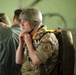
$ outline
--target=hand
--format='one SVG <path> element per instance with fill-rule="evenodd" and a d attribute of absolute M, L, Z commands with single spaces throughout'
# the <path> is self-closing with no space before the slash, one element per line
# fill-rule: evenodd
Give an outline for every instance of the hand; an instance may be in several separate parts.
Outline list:
<path fill-rule="evenodd" d="M 24 43 L 24 39 L 23 41 L 24 36 L 24 32 L 22 32 L 19 36 L 19 43 L 22 44 Z"/>
<path fill-rule="evenodd" d="M 24 40 L 26 45 L 28 45 L 32 44 L 32 39 L 30 35 L 31 34 L 25 33 L 24 36 Z"/>

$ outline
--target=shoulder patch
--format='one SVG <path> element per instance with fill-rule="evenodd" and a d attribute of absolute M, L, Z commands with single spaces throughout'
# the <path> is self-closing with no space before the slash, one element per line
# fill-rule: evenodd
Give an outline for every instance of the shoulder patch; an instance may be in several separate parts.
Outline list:
<path fill-rule="evenodd" d="M 51 47 L 50 43 L 45 43 L 42 48 L 43 48 L 44 52 L 49 52 L 51 48 Z"/>

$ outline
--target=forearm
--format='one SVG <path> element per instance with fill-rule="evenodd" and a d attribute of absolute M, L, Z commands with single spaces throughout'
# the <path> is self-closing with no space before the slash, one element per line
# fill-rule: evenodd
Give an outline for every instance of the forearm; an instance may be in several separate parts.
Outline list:
<path fill-rule="evenodd" d="M 22 64 L 23 62 L 23 55 L 24 57 L 23 51 L 23 47 L 20 43 L 16 52 L 16 63 L 18 64 Z"/>
<path fill-rule="evenodd" d="M 30 43 L 30 45 L 27 45 L 29 51 L 29 55 L 31 59 L 34 64 L 40 64 L 41 62 L 37 56 L 36 54 L 36 50 L 34 49 L 33 44 Z"/>

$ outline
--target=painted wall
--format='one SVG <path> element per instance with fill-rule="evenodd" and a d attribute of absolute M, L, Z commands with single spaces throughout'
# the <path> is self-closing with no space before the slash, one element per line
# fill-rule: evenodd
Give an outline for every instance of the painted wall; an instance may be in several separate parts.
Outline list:
<path fill-rule="evenodd" d="M 48 25 L 46 26 L 50 29 L 51 28 L 58 28 L 56 27 L 65 28 L 76 28 L 76 0 L 0 0 L 0 12 L 5 12 L 10 19 L 11 23 L 12 22 L 13 14 L 14 10 L 21 7 L 22 8 L 27 7 L 31 7 L 29 6 L 36 8 L 40 10 L 44 16 L 43 23 L 43 24 Z M 39 1 L 39 2 L 33 5 L 31 4 L 35 1 Z"/>

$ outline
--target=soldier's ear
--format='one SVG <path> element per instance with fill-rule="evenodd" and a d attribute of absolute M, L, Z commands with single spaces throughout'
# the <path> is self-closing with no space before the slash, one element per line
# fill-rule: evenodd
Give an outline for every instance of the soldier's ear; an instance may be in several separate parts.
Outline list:
<path fill-rule="evenodd" d="M 34 25 L 35 27 L 38 23 L 38 21 L 34 21 Z"/>

